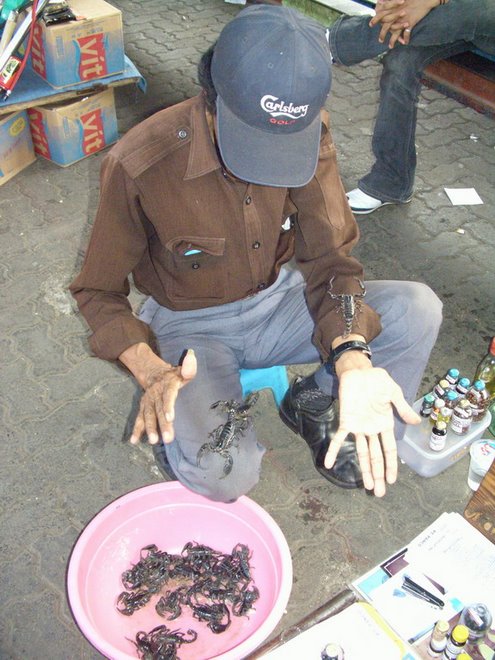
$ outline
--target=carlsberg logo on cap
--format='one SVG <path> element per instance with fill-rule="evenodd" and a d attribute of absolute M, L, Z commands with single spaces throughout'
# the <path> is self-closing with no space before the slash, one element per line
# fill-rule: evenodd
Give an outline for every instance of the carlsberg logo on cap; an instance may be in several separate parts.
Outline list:
<path fill-rule="evenodd" d="M 292 102 L 287 105 L 284 101 L 280 101 L 276 96 L 270 95 L 266 95 L 261 98 L 260 103 L 262 109 L 273 117 L 285 116 L 292 119 L 298 119 L 305 116 L 310 105 L 304 105 L 294 106 Z"/>

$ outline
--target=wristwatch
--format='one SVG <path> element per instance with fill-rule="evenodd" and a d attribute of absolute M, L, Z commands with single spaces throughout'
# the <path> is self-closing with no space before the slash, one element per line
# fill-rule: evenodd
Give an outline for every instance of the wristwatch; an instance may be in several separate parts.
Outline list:
<path fill-rule="evenodd" d="M 347 351 L 354 350 L 360 351 L 366 355 L 371 359 L 372 353 L 370 348 L 368 344 L 362 341 L 354 340 L 350 341 L 344 342 L 335 348 L 330 350 L 330 358 L 334 364 L 341 355 Z"/>

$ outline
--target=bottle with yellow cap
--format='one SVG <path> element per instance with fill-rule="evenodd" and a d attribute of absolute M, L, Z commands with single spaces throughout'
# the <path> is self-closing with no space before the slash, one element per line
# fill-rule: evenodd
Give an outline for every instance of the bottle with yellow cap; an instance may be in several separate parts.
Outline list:
<path fill-rule="evenodd" d="M 457 624 L 452 630 L 449 637 L 442 657 L 447 660 L 457 660 L 464 648 L 469 637 L 469 631 L 467 627 L 461 624 Z"/>
<path fill-rule="evenodd" d="M 461 652 L 457 657 L 457 660 L 472 660 L 472 656 L 465 652 Z"/>

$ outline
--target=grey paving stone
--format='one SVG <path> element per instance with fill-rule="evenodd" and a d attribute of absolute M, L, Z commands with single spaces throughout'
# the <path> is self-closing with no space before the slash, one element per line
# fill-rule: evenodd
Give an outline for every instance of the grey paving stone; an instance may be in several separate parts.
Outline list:
<path fill-rule="evenodd" d="M 161 480 L 148 446 L 132 447 L 121 440 L 135 387 L 123 371 L 89 356 L 86 325 L 76 314 L 66 288 L 81 265 L 98 199 L 98 169 L 104 154 L 97 154 L 64 169 L 41 159 L 0 188 L 0 340 L 1 362 L 0 397 L 0 593 L 0 658 L 7 659 L 93 660 L 102 657 L 83 637 L 73 621 L 65 596 L 65 567 L 77 535 L 98 511 L 112 500 L 133 489 Z M 494 330 L 493 299 L 495 275 L 493 215 L 495 192 L 492 175 L 495 158 L 493 121 L 432 90 L 423 90 L 419 103 L 417 141 L 418 159 L 416 194 L 408 206 L 389 206 L 359 221 L 362 237 L 356 252 L 371 277 L 421 280 L 434 288 L 444 303 L 444 322 L 422 384 L 423 392 L 452 365 L 471 375 Z M 466 486 L 467 459 L 463 459 L 435 478 L 424 479 L 402 464 L 398 481 L 383 500 L 334 488 L 316 473 L 306 444 L 281 423 L 269 392 L 262 392 L 256 414 L 256 429 L 267 448 L 260 482 L 249 495 L 275 518 L 290 544 L 294 566 L 294 585 L 286 613 L 274 633 L 293 623 L 340 590 L 345 584 L 403 545 L 443 511 L 462 511 L 471 493 Z M 117 113 L 121 135 L 154 111 L 198 92 L 195 67 L 202 53 L 240 8 L 220 0 L 115 0 L 123 12 L 126 51 L 147 79 L 148 93 L 144 96 L 130 85 L 116 90 Z M 352 189 L 373 163 L 370 147 L 378 92 L 379 62 L 369 62 L 353 67 L 333 67 L 333 89 L 328 103 L 344 186 Z M 443 187 L 475 187 L 485 203 L 479 206 L 452 207 Z M 289 369 L 290 375 L 312 372 L 312 364 Z M 141 298 L 135 295 L 132 302 L 137 307 Z"/>

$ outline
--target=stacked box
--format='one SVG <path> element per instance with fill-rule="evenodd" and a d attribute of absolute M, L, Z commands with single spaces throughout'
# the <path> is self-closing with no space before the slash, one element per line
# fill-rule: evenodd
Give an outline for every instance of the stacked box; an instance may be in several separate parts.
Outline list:
<path fill-rule="evenodd" d="M 0 185 L 2 185 L 37 159 L 33 147 L 28 118 L 26 111 L 21 111 L 0 117 Z"/>
<path fill-rule="evenodd" d="M 124 70 L 124 49 L 121 11 L 103 0 L 69 0 L 69 5 L 79 20 L 46 26 L 41 19 L 36 23 L 31 54 L 32 69 L 51 85 L 58 88 L 69 86 L 120 73 Z"/>
<path fill-rule="evenodd" d="M 78 100 L 45 106 L 33 107 L 28 110 L 32 138 L 36 153 L 62 166 L 69 165 L 103 149 L 118 140 L 118 134 L 113 89 L 109 89 Z"/>

